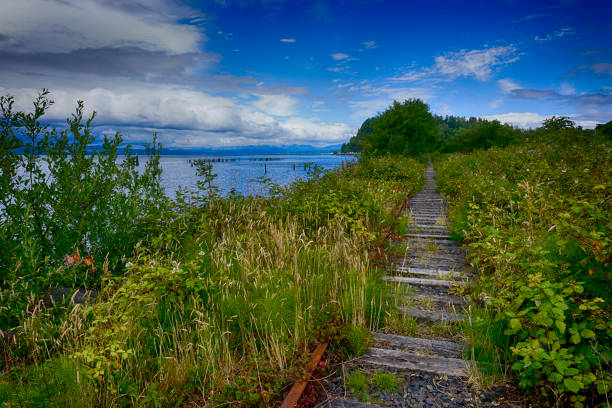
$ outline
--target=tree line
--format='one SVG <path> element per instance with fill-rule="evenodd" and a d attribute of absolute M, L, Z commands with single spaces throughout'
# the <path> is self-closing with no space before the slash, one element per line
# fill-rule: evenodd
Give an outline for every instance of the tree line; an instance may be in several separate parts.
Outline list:
<path fill-rule="evenodd" d="M 342 153 L 359 152 L 366 156 L 396 154 L 414 157 L 438 151 L 443 153 L 466 152 L 477 150 L 484 150 L 494 147 L 505 147 L 520 143 L 528 138 L 539 137 L 561 129 L 570 129 L 587 134 L 592 133 L 605 138 L 612 138 L 612 121 L 598 126 L 593 130 L 583 129 L 565 116 L 554 116 L 544 121 L 540 128 L 525 130 L 494 120 L 487 120 L 479 117 L 443 116 L 432 114 L 428 105 L 419 99 L 409 99 L 401 103 L 395 100 L 386 111 L 365 120 L 357 132 L 341 149 Z"/>

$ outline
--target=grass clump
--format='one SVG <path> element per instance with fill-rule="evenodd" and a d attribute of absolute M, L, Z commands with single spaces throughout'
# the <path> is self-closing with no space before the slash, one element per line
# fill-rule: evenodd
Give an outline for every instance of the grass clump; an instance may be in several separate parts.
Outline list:
<path fill-rule="evenodd" d="M 395 394 L 400 387 L 403 383 L 403 378 L 399 375 L 395 373 L 389 373 L 377 370 L 371 373 L 365 373 L 359 370 L 355 370 L 347 375 L 345 381 L 347 387 L 355 397 L 362 401 L 375 401 L 370 395 L 375 392 Z"/>

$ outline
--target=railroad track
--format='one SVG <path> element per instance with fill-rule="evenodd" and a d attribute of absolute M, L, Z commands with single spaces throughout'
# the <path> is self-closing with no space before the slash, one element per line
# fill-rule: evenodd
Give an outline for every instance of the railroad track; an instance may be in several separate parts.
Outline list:
<path fill-rule="evenodd" d="M 374 344 L 357 360 L 346 364 L 343 370 L 345 374 L 331 381 L 328 387 L 329 398 L 320 407 L 373 408 L 387 406 L 418 407 L 477 407 L 500 406 L 513 407 L 520 406 L 490 392 L 477 389 L 469 379 L 477 370 L 476 363 L 466 358 L 468 346 L 454 337 L 447 339 L 428 336 L 412 337 L 394 333 L 374 332 Z M 466 299 L 452 294 L 454 288 L 469 285 L 473 272 L 465 265 L 464 252 L 459 244 L 451 239 L 447 227 L 447 210 L 446 203 L 436 190 L 434 169 L 431 163 L 425 172 L 425 185 L 422 191 L 409 200 L 406 212 L 410 221 L 407 232 L 400 243 L 405 249 L 405 254 L 393 257 L 388 275 L 383 278 L 388 285 L 405 285 L 409 287 L 409 294 L 401 299 L 397 307 L 406 319 L 411 319 L 422 327 L 451 327 L 459 324 L 469 317 L 470 309 Z M 346 385 L 347 379 L 356 369 L 372 377 L 378 373 L 390 373 L 402 379 L 401 389 L 394 392 L 377 392 L 358 398 L 350 387 Z M 421 330 L 426 334 L 432 330 Z"/>

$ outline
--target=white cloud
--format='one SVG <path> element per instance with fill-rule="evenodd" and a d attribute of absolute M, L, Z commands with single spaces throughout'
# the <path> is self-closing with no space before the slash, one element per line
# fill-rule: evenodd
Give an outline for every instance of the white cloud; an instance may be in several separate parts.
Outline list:
<path fill-rule="evenodd" d="M 398 76 L 387 78 L 391 81 L 398 82 L 412 82 L 424 79 L 431 73 L 424 70 L 422 71 L 416 71 L 412 70 L 404 73 Z"/>
<path fill-rule="evenodd" d="M 515 90 L 522 88 L 517 83 L 508 78 L 504 78 L 497 81 L 498 85 L 504 93 L 510 93 Z"/>
<path fill-rule="evenodd" d="M 280 42 L 289 43 L 294 43 L 297 41 L 293 38 L 282 38 L 281 37 Z"/>
<path fill-rule="evenodd" d="M 350 87 L 349 92 L 359 93 L 359 96 L 365 99 L 351 101 L 350 104 L 354 111 L 353 117 L 370 117 L 378 113 L 383 111 L 391 105 L 394 100 L 401 102 L 408 99 L 417 98 L 426 101 L 433 99 L 433 95 L 430 88 L 421 88 L 417 87 L 411 88 L 406 87 L 400 88 L 392 88 L 387 86 L 377 87 L 373 87 L 367 85 L 359 87 Z"/>
<path fill-rule="evenodd" d="M 295 99 L 282 95 L 261 95 L 251 107 L 242 104 L 233 98 L 217 97 L 193 90 L 176 88 L 169 86 L 149 85 L 146 89 L 142 87 L 118 90 L 99 88 L 89 90 L 75 89 L 52 89 L 52 99 L 56 102 L 44 117 L 49 120 L 63 121 L 73 112 L 77 99 L 85 100 L 87 116 L 94 110 L 99 114 L 94 124 L 103 128 L 111 123 L 114 128 L 127 128 L 125 135 L 128 141 L 150 141 L 152 133 L 156 131 L 163 135 L 162 142 L 166 147 L 191 147 L 233 145 L 289 144 L 296 143 L 320 146 L 347 140 L 353 130 L 348 125 L 340 123 L 322 123 L 297 117 L 276 120 L 274 116 L 282 117 L 294 114 Z M 16 108 L 28 111 L 38 90 L 26 88 L 0 88 L 0 95 L 10 94 L 16 96 Z"/>
<path fill-rule="evenodd" d="M 110 6 L 106 3 L 92 0 L 69 0 L 57 1 L 35 0 L 4 0 L 0 17 L 0 34 L 9 38 L 3 42 L 5 48 L 13 48 L 21 52 L 70 52 L 78 49 L 112 47 L 137 47 L 151 51 L 161 51 L 173 54 L 177 54 L 197 51 L 201 42 L 206 38 L 195 26 L 177 23 L 171 16 L 160 13 L 153 14 L 133 13 Z M 154 6 L 164 7 L 163 2 Z"/>
<path fill-rule="evenodd" d="M 337 61 L 342 60 L 349 58 L 349 55 L 348 55 L 344 53 L 335 53 L 330 56 L 335 60 Z"/>
<path fill-rule="evenodd" d="M 553 40 L 557 38 L 560 38 L 568 36 L 576 35 L 576 34 L 573 28 L 569 27 L 564 27 L 554 32 L 543 37 L 538 36 L 536 35 L 533 39 L 537 42 L 547 42 Z"/>
<path fill-rule="evenodd" d="M 377 43 L 374 41 L 366 41 L 361 43 L 362 47 L 362 49 L 360 49 L 360 51 L 378 48 L 379 47 Z"/>
<path fill-rule="evenodd" d="M 435 57 L 435 63 L 433 67 L 434 72 L 451 78 L 452 79 L 459 77 L 473 77 L 482 81 L 488 80 L 491 76 L 494 67 L 506 65 L 518 60 L 517 51 L 513 45 L 509 45 L 468 51 L 463 50 Z"/>
<path fill-rule="evenodd" d="M 253 105 L 263 112 L 276 116 L 289 116 L 294 114 L 294 108 L 296 104 L 296 100 L 294 98 L 284 95 L 260 95 L 259 98 Z"/>
<path fill-rule="evenodd" d="M 559 94 L 564 95 L 574 95 L 576 92 L 576 88 L 572 85 L 570 83 L 563 81 L 565 82 L 562 82 L 559 88 Z"/>
<path fill-rule="evenodd" d="M 541 126 L 542 122 L 549 116 L 542 115 L 537 113 L 528 112 L 520 113 L 513 112 L 509 112 L 509 113 L 481 116 L 481 117 L 488 120 L 497 120 L 502 123 L 505 123 L 522 128 L 535 128 Z"/>

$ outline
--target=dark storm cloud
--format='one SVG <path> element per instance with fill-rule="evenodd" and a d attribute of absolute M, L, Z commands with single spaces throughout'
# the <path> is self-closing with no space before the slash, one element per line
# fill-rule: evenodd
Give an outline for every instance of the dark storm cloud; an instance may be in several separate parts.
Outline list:
<path fill-rule="evenodd" d="M 117 76 L 141 80 L 150 80 L 177 81 L 182 82 L 186 73 L 194 67 L 201 66 L 218 61 L 220 56 L 210 53 L 191 53 L 175 55 L 169 55 L 165 52 L 144 50 L 136 47 L 112 48 L 106 47 L 74 50 L 68 53 L 22 53 L 11 51 L 0 51 L 0 58 L 3 62 L 0 66 L 0 70 L 22 73 L 34 73 L 45 74 L 49 72 L 65 71 L 69 72 L 93 74 L 103 76 Z"/>

